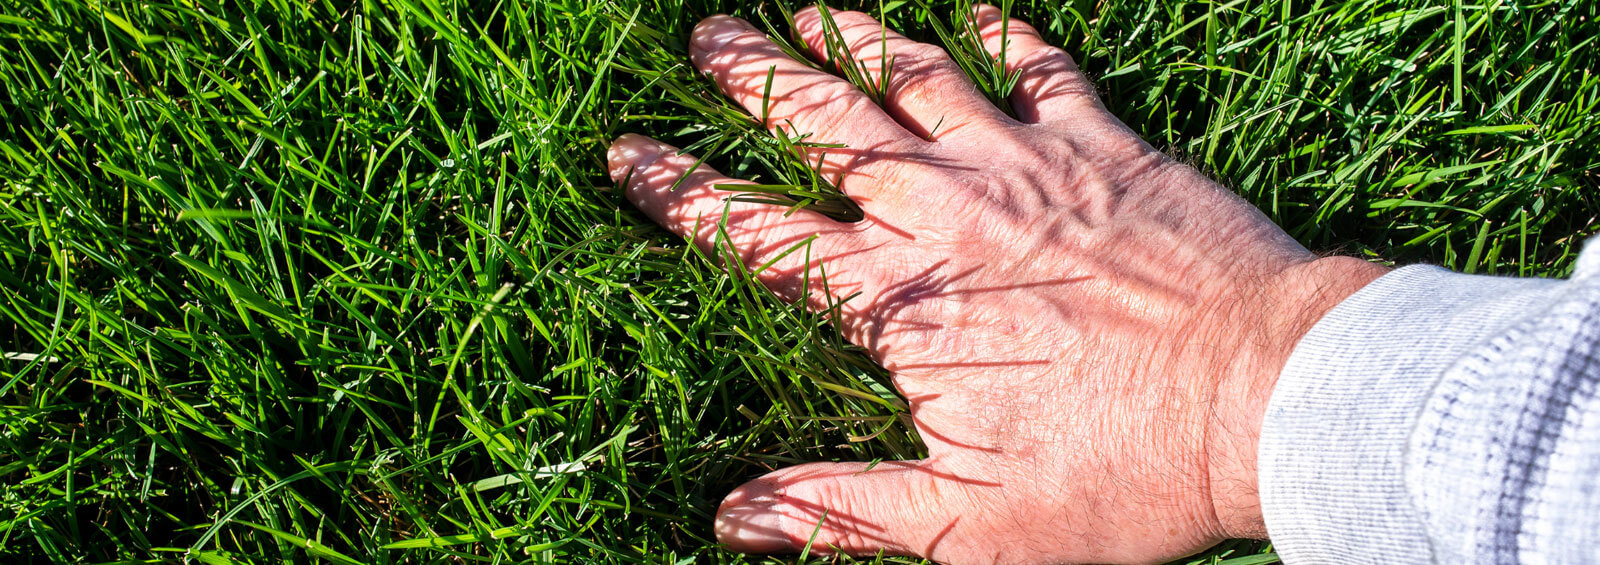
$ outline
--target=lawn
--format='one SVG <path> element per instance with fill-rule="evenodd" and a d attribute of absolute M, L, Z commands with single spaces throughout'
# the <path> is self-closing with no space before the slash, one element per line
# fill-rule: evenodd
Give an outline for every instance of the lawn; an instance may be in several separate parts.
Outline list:
<path fill-rule="evenodd" d="M 612 189 L 603 164 L 607 141 L 624 132 L 646 133 L 694 151 L 733 176 L 780 183 L 796 174 L 780 146 L 687 66 L 686 34 L 701 16 L 731 11 L 787 35 L 781 4 L 698 0 L 0 0 L 0 510 L 0 557 L 67 562 L 200 560 L 206 562 L 724 562 L 742 559 L 716 548 L 709 521 L 722 494 L 764 470 L 805 460 L 916 458 L 921 447 L 883 373 L 816 315 L 789 305 L 653 225 Z M 1018 1 L 1012 9 L 1076 55 L 1114 112 L 1148 140 L 1232 186 L 1312 249 L 1482 273 L 1564 276 L 1585 237 L 1600 231 L 1600 2 L 1236 1 Z M 958 3 L 890 1 L 864 6 L 910 36 L 938 43 L 934 18 L 949 28 Z M 1206 557 L 1237 565 L 1270 561 L 1266 547 L 1235 542 Z"/>

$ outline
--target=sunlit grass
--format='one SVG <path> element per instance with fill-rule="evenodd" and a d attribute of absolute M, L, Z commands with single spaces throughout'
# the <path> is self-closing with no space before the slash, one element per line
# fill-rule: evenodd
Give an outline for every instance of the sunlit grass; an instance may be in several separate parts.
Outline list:
<path fill-rule="evenodd" d="M 813 140 L 775 138 L 687 65 L 687 33 L 701 16 L 729 11 L 786 34 L 774 4 L 664 0 L 286 2 L 0 0 L 0 492 L 0 554 L 56 561 L 208 560 L 659 562 L 740 560 L 715 548 L 709 520 L 729 488 L 768 469 L 806 460 L 916 458 L 921 449 L 881 371 L 840 338 L 822 315 L 779 302 L 742 273 L 730 273 L 628 207 L 605 174 L 605 144 L 621 132 L 647 133 L 695 152 L 728 174 L 772 186 L 773 197 L 825 204 L 831 187 L 808 176 L 792 148 Z M 1076 54 L 1114 112 L 1142 135 L 1231 185 L 1312 248 L 1500 274 L 1563 275 L 1596 221 L 1600 134 L 1600 5 L 1590 2 L 1451 4 L 1370 0 L 1345 3 L 1017 2 L 1011 9 Z M 865 7 L 916 40 L 961 42 L 955 3 L 868 2 Z M 968 59 L 986 93 L 1008 88 L 1006 74 Z M 1233 557 L 1259 549 L 1239 543 L 1219 550 Z"/>

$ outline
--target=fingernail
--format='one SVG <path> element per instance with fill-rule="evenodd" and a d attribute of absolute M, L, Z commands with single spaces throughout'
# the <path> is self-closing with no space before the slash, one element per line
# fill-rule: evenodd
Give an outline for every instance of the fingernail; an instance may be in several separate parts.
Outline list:
<path fill-rule="evenodd" d="M 715 525 L 715 532 L 719 541 L 735 551 L 757 553 L 770 553 L 790 549 L 792 545 L 791 539 L 784 533 L 782 506 L 771 492 L 759 493 L 748 492 L 751 485 L 746 485 L 730 494 L 720 508 Z"/>
<path fill-rule="evenodd" d="M 714 15 L 702 20 L 696 27 L 691 36 L 691 48 L 702 53 L 708 53 L 716 51 L 729 43 L 744 33 L 755 30 L 748 23 L 740 19 L 724 15 Z"/>

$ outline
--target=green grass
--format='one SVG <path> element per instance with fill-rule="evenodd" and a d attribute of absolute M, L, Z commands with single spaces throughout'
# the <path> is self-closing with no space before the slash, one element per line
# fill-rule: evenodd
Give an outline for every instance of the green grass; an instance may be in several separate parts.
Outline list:
<path fill-rule="evenodd" d="M 206 562 L 351 561 L 721 562 L 741 559 L 716 548 L 708 524 L 721 494 L 764 469 L 809 460 L 917 457 L 921 449 L 882 373 L 816 316 L 785 304 L 659 229 L 625 203 L 603 172 L 605 143 L 622 132 L 644 132 L 697 151 L 725 172 L 771 184 L 805 185 L 804 169 L 686 65 L 686 33 L 701 16 L 727 10 L 762 22 L 751 3 L 692 0 L 359 0 L 0 0 L 0 472 L 0 555 L 67 562 L 198 559 Z M 1076 54 L 1115 112 L 1143 136 L 1224 180 L 1313 248 L 1488 273 L 1563 276 L 1600 210 L 1600 4 L 1593 2 L 1178 2 L 1018 2 L 1014 10 Z M 888 0 L 884 18 L 913 37 L 939 41 L 931 16 L 951 8 Z M 1234 543 L 1208 557 L 1248 555 L 1260 547 Z M 768 4 L 765 19 L 781 30 L 784 17 Z"/>

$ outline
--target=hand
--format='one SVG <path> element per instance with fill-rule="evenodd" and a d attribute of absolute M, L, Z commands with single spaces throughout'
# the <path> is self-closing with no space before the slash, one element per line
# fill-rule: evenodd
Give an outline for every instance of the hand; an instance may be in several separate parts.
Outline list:
<path fill-rule="evenodd" d="M 834 301 L 859 292 L 842 307 L 842 331 L 890 371 L 931 454 L 926 460 L 882 463 L 813 463 L 780 470 L 735 489 L 720 508 L 716 535 L 732 549 L 755 552 L 798 551 L 822 521 L 813 551 L 905 554 L 949 562 L 1161 561 L 1194 552 L 1225 538 L 1264 536 L 1256 490 L 1255 449 L 1265 405 L 1278 372 L 1298 339 L 1333 305 L 1383 272 L 1382 268 L 1349 258 L 1316 258 L 1243 200 L 1145 144 L 1102 106 L 1068 54 L 1043 42 L 1034 30 L 1013 19 L 1004 38 L 998 9 L 980 5 L 973 14 L 991 55 L 1007 40 L 1005 64 L 1021 76 L 1010 99 L 1018 120 L 991 106 L 940 48 L 907 40 L 860 12 L 833 12 L 846 44 L 876 77 L 884 48 L 891 54 L 891 82 L 882 108 L 848 82 L 789 59 L 766 36 L 741 20 L 720 15 L 703 20 L 692 35 L 691 58 L 728 95 L 759 116 L 771 68 L 770 128 L 847 148 L 827 150 L 820 169 L 863 208 L 866 220 L 841 224 L 814 212 L 732 201 L 714 185 L 736 183 L 671 147 L 641 136 L 624 135 L 610 148 L 610 170 L 633 202 L 658 222 L 710 249 L 720 220 L 746 266 L 762 265 L 811 236 L 810 263 L 795 252 L 760 273 L 761 282 L 787 298 L 825 305 L 821 276 Z M 811 46 L 824 46 L 822 21 L 814 7 L 796 15 L 796 32 Z"/>

